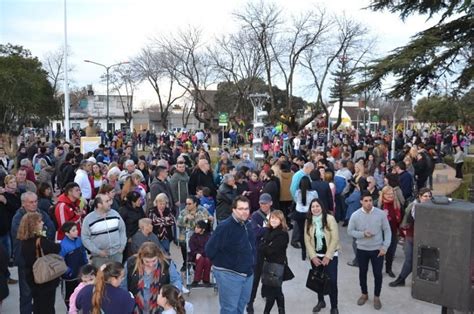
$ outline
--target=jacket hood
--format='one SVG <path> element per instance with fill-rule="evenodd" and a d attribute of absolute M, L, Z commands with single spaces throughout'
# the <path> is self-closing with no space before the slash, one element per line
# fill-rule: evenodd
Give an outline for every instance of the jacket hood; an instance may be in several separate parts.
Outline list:
<path fill-rule="evenodd" d="M 67 204 L 71 206 L 78 206 L 80 202 L 80 200 L 75 201 L 77 202 L 72 202 L 67 195 L 63 193 L 58 198 L 58 202 L 62 202 Z"/>

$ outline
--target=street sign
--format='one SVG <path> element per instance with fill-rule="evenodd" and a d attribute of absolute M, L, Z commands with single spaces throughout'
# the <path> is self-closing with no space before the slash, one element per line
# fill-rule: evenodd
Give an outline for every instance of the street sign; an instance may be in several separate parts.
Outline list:
<path fill-rule="evenodd" d="M 219 126 L 227 126 L 228 124 L 228 113 L 219 113 Z"/>
<path fill-rule="evenodd" d="M 379 116 L 377 115 L 373 115 L 371 120 L 373 121 L 371 122 L 377 122 L 375 123 L 381 122 L 379 120 Z"/>

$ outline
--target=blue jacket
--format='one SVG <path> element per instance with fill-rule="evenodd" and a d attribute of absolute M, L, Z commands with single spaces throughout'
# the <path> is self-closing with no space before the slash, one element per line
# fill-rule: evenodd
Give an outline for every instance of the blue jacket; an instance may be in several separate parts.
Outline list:
<path fill-rule="evenodd" d="M 255 246 L 255 235 L 251 227 L 250 222 L 240 223 L 232 215 L 221 222 L 217 227 L 206 245 L 205 251 L 207 256 L 210 258 L 214 266 L 224 268 L 239 273 L 243 273 L 249 276 L 253 274 L 253 269 L 255 262 L 256 251 Z"/>
<path fill-rule="evenodd" d="M 23 259 L 20 250 L 21 247 L 20 242 L 17 238 L 17 234 L 18 230 L 21 220 L 26 213 L 26 211 L 23 207 L 17 210 L 17 211 L 12 220 L 11 232 L 13 248 L 13 255 L 15 260 L 15 264 L 19 266 L 23 265 Z M 42 219 L 44 223 L 44 228 L 46 232 L 46 235 L 49 240 L 54 241 L 55 239 L 56 230 L 54 224 L 51 219 L 49 215 L 45 212 L 41 210 L 37 209 L 38 212 L 42 215 Z"/>
<path fill-rule="evenodd" d="M 256 246 L 257 252 L 259 248 L 264 235 L 267 228 L 263 226 L 265 220 L 267 219 L 263 217 L 266 216 L 259 208 L 258 210 L 253 213 L 252 212 L 251 220 L 251 224 L 256 240 Z"/>
<path fill-rule="evenodd" d="M 361 197 L 361 193 L 358 189 L 354 189 L 354 190 L 345 200 L 345 202 L 347 206 L 346 215 L 345 219 L 348 220 L 350 219 L 351 215 L 355 212 L 360 208 L 361 208 L 360 197 Z"/>
<path fill-rule="evenodd" d="M 80 238 L 80 237 L 73 240 L 66 236 L 60 243 L 61 247 L 60 254 L 65 260 L 66 264 L 68 268 L 67 272 L 62 276 L 67 279 L 76 279 L 79 273 L 80 268 L 84 265 L 88 263 L 87 255 L 84 247 Z"/>
<path fill-rule="evenodd" d="M 413 194 L 413 178 L 411 174 L 407 171 L 403 171 L 399 176 L 400 185 L 399 183 L 399 185 L 405 199 L 406 200 L 408 200 Z"/>

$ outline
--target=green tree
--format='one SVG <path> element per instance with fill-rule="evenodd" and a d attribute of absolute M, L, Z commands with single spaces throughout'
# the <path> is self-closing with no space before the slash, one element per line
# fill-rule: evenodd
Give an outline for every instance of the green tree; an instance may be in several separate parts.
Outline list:
<path fill-rule="evenodd" d="M 388 10 L 393 13 L 399 13 L 402 20 L 413 14 L 427 14 L 429 20 L 437 14 L 441 14 L 440 20 L 433 26 L 416 34 L 407 45 L 397 48 L 386 57 L 376 60 L 369 68 L 370 79 L 360 85 L 361 89 L 369 87 L 381 89 L 382 80 L 389 74 L 393 74 L 397 80 L 391 88 L 390 96 L 397 97 L 412 94 L 413 90 L 424 90 L 443 77 L 450 79 L 456 90 L 462 90 L 472 84 L 474 73 L 473 40 L 473 32 L 474 18 L 471 0 L 449 0 L 433 1 L 429 0 L 415 1 L 381 0 L 373 0 L 369 8 L 376 11 Z"/>
<path fill-rule="evenodd" d="M 342 114 L 343 104 L 345 100 L 347 100 L 353 96 L 353 87 L 352 83 L 353 79 L 353 75 L 356 68 L 349 68 L 349 59 L 344 55 L 339 58 L 337 68 L 332 74 L 334 78 L 334 85 L 330 89 L 330 97 L 334 100 L 339 101 L 339 107 L 338 118 L 336 122 L 333 127 L 334 129 L 338 128 L 342 121 Z"/>
<path fill-rule="evenodd" d="M 30 51 L 20 46 L 9 44 L 0 46 L 0 133 L 11 135 L 18 135 L 24 125 L 44 126 L 48 124 L 50 118 L 55 117 L 61 114 L 60 106 L 54 98 L 54 91 L 48 79 L 47 72 L 42 69 L 42 64 L 36 57 L 32 57 Z"/>
<path fill-rule="evenodd" d="M 457 113 L 458 111 L 458 105 L 455 99 L 442 96 L 434 96 L 430 97 L 426 97 L 419 100 L 415 108 L 414 117 L 418 120 L 422 122 L 437 123 L 452 123 L 457 121 L 458 117 Z"/>

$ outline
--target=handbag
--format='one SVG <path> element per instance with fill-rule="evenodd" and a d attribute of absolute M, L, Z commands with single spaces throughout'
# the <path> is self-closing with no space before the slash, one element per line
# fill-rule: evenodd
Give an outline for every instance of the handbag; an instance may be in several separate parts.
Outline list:
<path fill-rule="evenodd" d="M 294 274 L 288 265 L 286 261 L 284 267 L 283 281 L 287 281 L 292 280 L 295 276 Z"/>
<path fill-rule="evenodd" d="M 67 266 L 64 260 L 60 255 L 56 254 L 50 254 L 44 255 L 43 249 L 41 247 L 40 242 L 40 238 L 37 238 L 36 243 L 36 260 L 33 266 L 33 272 L 34 280 L 36 284 L 42 284 L 58 278 L 64 274 L 67 270 Z"/>
<path fill-rule="evenodd" d="M 315 269 L 311 269 L 309 270 L 306 284 L 306 287 L 315 292 L 319 294 L 328 295 L 330 290 L 330 279 L 328 275 L 324 272 L 324 267 L 318 267 Z"/>
<path fill-rule="evenodd" d="M 267 286 L 274 287 L 281 287 L 283 281 L 285 264 L 272 263 L 265 261 L 264 260 L 262 271 L 262 284 Z"/>

